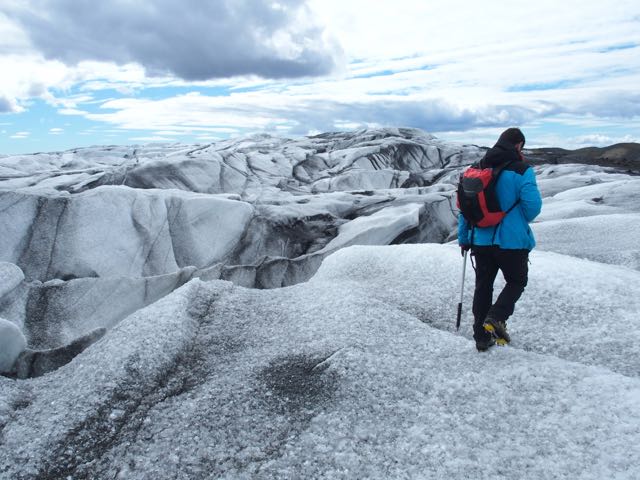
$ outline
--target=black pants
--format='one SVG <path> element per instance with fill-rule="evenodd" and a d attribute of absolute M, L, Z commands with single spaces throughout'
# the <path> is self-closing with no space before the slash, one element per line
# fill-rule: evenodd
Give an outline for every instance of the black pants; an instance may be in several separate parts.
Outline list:
<path fill-rule="evenodd" d="M 497 320 L 506 321 L 512 314 L 516 303 L 526 287 L 528 278 L 528 250 L 512 250 L 502 249 L 496 246 L 482 247 L 475 246 L 472 251 L 475 258 L 476 268 L 475 266 L 476 279 L 473 303 L 474 325 L 474 339 L 479 340 L 484 340 L 489 336 L 481 326 L 488 315 Z M 498 271 L 502 271 L 506 284 L 496 300 L 493 304 L 493 287 Z"/>

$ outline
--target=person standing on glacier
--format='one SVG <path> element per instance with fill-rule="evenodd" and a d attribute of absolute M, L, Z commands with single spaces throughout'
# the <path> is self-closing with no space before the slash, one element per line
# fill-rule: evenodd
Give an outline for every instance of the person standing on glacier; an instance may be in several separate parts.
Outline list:
<path fill-rule="evenodd" d="M 479 168 L 499 168 L 501 171 L 495 184 L 495 192 L 501 209 L 508 213 L 497 225 L 488 227 L 472 227 L 462 214 L 459 214 L 458 241 L 463 253 L 470 249 L 475 261 L 475 275 L 476 279 L 472 310 L 474 317 L 473 333 L 477 351 L 486 351 L 497 342 L 504 345 L 511 341 L 506 327 L 507 319 L 512 315 L 516 303 L 525 289 L 528 279 L 528 255 L 535 245 L 535 240 L 529 225 L 541 211 L 542 201 L 533 169 L 524 160 L 522 152 L 525 142 L 524 134 L 517 128 L 509 128 L 502 133 L 494 147 L 488 150 L 480 163 Z M 498 271 L 502 271 L 506 284 L 493 304 L 493 288 Z"/>

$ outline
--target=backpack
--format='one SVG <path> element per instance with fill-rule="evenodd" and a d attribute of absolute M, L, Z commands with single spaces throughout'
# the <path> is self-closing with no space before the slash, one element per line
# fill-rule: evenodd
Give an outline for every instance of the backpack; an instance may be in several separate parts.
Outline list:
<path fill-rule="evenodd" d="M 486 227 L 498 225 L 507 214 L 518 204 L 519 200 L 510 208 L 506 211 L 502 211 L 498 200 L 495 187 L 501 173 L 511 162 L 506 162 L 494 168 L 482 168 L 481 163 L 474 164 L 467 168 L 460 178 L 457 191 L 457 206 L 463 216 L 472 227 Z"/>

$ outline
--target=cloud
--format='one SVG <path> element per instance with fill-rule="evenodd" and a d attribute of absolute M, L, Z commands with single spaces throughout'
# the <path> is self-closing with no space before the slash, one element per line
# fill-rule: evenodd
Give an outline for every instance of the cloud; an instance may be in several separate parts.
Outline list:
<path fill-rule="evenodd" d="M 0 96 L 0 113 L 10 113 L 15 111 L 15 107 L 12 101 L 3 96 Z"/>
<path fill-rule="evenodd" d="M 54 135 L 60 135 L 64 133 L 64 130 L 61 128 L 52 128 L 49 130 L 49 134 Z"/>
<path fill-rule="evenodd" d="M 574 143 L 585 145 L 594 145 L 592 144 L 601 145 L 609 145 L 613 143 L 612 137 L 606 135 L 598 134 L 587 134 L 589 135 L 584 135 L 573 138 Z"/>
<path fill-rule="evenodd" d="M 640 117 L 640 93 L 621 91 L 606 91 L 589 99 L 579 106 L 577 111 L 587 113 L 601 117 L 610 118 L 618 118 L 631 119 Z"/>
<path fill-rule="evenodd" d="M 399 126 L 420 128 L 430 132 L 454 130 L 466 130 L 472 128 L 511 125 L 519 125 L 539 117 L 536 111 L 518 106 L 500 105 L 487 105 L 471 108 L 461 106 L 443 99 L 416 98 L 402 99 L 391 97 L 386 99 L 354 102 L 315 101 L 303 104 L 293 111 L 289 110 L 288 118 L 295 122 L 290 131 L 295 134 L 306 133 L 309 129 L 323 131 L 363 128 L 373 125 L 382 126 Z"/>
<path fill-rule="evenodd" d="M 0 71 L 12 72 L 0 78 L 0 112 L 3 98 L 21 111 L 39 104 L 33 98 L 46 102 L 57 114 L 120 129 L 121 139 L 159 137 L 180 140 L 221 137 L 263 131 L 287 135 L 378 126 L 410 126 L 473 143 L 490 144 L 505 126 L 519 126 L 531 130 L 532 143 L 552 145 L 612 140 L 639 129 L 640 43 L 638 39 L 640 4 L 635 0 L 605 0 L 587 3 L 518 0 L 506 10 L 501 3 L 454 0 L 444 8 L 436 2 L 348 0 L 166 0 L 93 2 L 89 0 L 0 0 L 0 37 Z M 336 75 L 312 77 L 329 71 L 344 58 L 348 63 Z M 49 126 L 64 123 L 59 117 Z"/>
<path fill-rule="evenodd" d="M 268 78 L 288 78 L 323 75 L 332 71 L 341 52 L 335 43 L 329 40 L 313 18 L 304 0 L 267 1 L 263 0 L 151 0 L 136 2 L 122 0 L 103 2 L 88 0 L 30 0 L 24 7 L 10 7 L 11 15 L 27 33 L 33 44 L 46 58 L 59 60 L 71 66 L 85 60 L 113 62 L 121 65 L 133 62 L 143 65 L 151 75 L 173 74 L 186 80 L 201 80 L 242 75 L 256 75 Z"/>
<path fill-rule="evenodd" d="M 110 101 L 103 104 L 100 113 L 91 113 L 86 115 L 90 120 L 111 124 L 119 128 L 131 130 L 163 131 L 218 134 L 266 130 L 302 134 L 314 130 L 321 131 L 342 130 L 373 125 L 418 127 L 430 131 L 462 130 L 472 128 L 522 124 L 539 118 L 542 110 L 504 104 L 489 104 L 467 107 L 439 98 L 392 96 L 367 96 L 352 100 L 346 98 L 326 96 L 292 95 L 288 90 L 281 93 L 249 92 L 228 97 L 208 96 L 192 93 L 159 100 L 130 98 Z"/>
<path fill-rule="evenodd" d="M 568 139 L 572 143 L 580 146 L 589 145 L 606 146 L 619 143 L 623 143 L 640 142 L 640 136 L 624 135 L 626 136 L 613 136 L 595 133 L 597 134 L 591 134 L 583 135 Z"/>
<path fill-rule="evenodd" d="M 30 133 L 31 132 L 25 131 L 19 131 L 21 132 L 17 132 L 9 137 L 12 139 L 25 139 L 29 137 Z"/>
<path fill-rule="evenodd" d="M 403 125 L 418 127 L 431 131 L 454 130 L 462 130 L 474 127 L 486 127 L 506 125 L 519 125 L 537 117 L 536 111 L 515 105 L 484 105 L 476 107 L 461 107 L 448 101 L 440 99 L 416 101 L 412 99 L 407 101 L 385 102 L 375 105 L 375 109 L 366 108 L 361 112 L 363 117 L 380 124 Z"/>

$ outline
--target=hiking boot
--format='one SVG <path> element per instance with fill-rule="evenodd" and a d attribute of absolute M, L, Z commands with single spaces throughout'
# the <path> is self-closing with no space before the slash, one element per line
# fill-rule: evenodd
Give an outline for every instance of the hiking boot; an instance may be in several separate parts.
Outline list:
<path fill-rule="evenodd" d="M 500 320 L 496 320 L 490 317 L 487 317 L 483 324 L 483 327 L 485 331 L 491 334 L 497 344 L 502 346 L 510 343 L 510 337 L 507 331 L 505 322 Z"/>
<path fill-rule="evenodd" d="M 496 343 L 493 337 L 490 337 L 486 340 L 482 340 L 476 341 L 476 347 L 479 353 L 480 352 L 484 352 L 496 344 Z"/>

